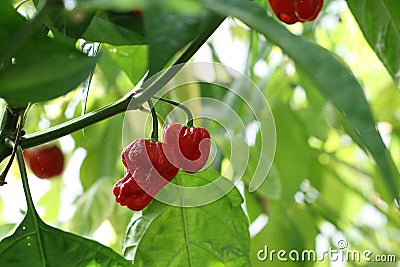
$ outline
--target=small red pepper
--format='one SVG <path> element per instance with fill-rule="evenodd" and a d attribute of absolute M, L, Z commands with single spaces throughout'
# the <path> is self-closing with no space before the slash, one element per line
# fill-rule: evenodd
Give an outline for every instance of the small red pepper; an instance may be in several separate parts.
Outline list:
<path fill-rule="evenodd" d="M 303 23 L 309 21 L 313 21 L 318 15 L 323 5 L 323 0 L 268 0 L 269 3 L 274 13 L 279 19 L 287 24 L 293 24 L 297 22 Z"/>
<path fill-rule="evenodd" d="M 59 147 L 55 145 L 49 146 L 40 146 L 29 149 L 23 151 L 24 158 L 26 163 L 37 177 L 43 179 L 47 179 L 55 177 L 61 174 L 63 170 L 64 166 L 64 156 L 62 152 Z"/>
<path fill-rule="evenodd" d="M 173 123 L 166 126 L 163 132 L 164 140 L 165 144 L 169 147 L 167 155 L 168 159 L 176 166 L 183 169 L 186 172 L 193 173 L 198 171 L 206 164 L 210 150 L 210 134 L 205 128 L 189 127 L 185 127 L 177 123 Z"/>

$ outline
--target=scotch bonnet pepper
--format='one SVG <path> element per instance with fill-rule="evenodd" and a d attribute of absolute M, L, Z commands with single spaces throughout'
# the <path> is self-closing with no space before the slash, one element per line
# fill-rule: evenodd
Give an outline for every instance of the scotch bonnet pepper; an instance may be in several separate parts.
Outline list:
<path fill-rule="evenodd" d="M 140 210 L 147 206 L 153 198 L 162 188 L 164 186 L 176 176 L 178 169 L 169 162 L 164 151 L 169 149 L 164 143 L 141 139 L 133 142 L 124 149 L 121 156 L 125 169 L 125 176 L 114 185 L 113 192 L 117 202 L 123 206 L 126 206 L 130 209 L 135 211 Z"/>
<path fill-rule="evenodd" d="M 163 132 L 164 140 L 165 144 L 170 148 L 165 153 L 174 166 L 180 168 L 186 172 L 193 173 L 199 171 L 206 163 L 208 159 L 210 150 L 210 134 L 205 128 L 197 127 L 186 127 L 177 123 L 173 123 L 166 126 Z"/>

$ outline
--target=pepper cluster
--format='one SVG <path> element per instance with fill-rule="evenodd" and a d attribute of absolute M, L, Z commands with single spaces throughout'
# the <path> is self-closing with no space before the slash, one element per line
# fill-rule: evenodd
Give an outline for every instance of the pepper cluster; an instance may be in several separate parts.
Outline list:
<path fill-rule="evenodd" d="M 176 176 L 179 168 L 191 173 L 198 171 L 204 166 L 208 158 L 210 147 L 210 136 L 208 132 L 205 128 L 190 127 L 185 127 L 177 123 L 172 123 L 163 130 L 164 142 L 154 141 L 145 139 L 135 140 L 124 149 L 121 156 L 125 169 L 125 176 L 114 185 L 113 192 L 117 202 L 121 205 L 135 211 L 141 210 L 148 205 L 156 194 L 169 182 Z"/>
<path fill-rule="evenodd" d="M 303 23 L 309 21 L 313 21 L 318 15 L 323 5 L 323 0 L 268 0 L 271 8 L 274 13 L 279 19 L 287 24 L 293 24 L 297 22 Z"/>

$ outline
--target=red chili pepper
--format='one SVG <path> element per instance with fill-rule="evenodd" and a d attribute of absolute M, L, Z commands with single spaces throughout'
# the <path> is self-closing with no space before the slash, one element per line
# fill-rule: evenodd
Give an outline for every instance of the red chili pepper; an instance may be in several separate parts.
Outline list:
<path fill-rule="evenodd" d="M 127 206 L 130 209 L 136 211 L 141 210 L 149 204 L 153 198 L 152 196 L 143 191 L 129 172 L 127 172 L 126 176 L 120 180 L 114 185 L 113 192 L 117 202 L 118 203 L 123 206 Z"/>
<path fill-rule="evenodd" d="M 323 0 L 268 0 L 269 3 L 274 13 L 279 19 L 287 24 L 293 24 L 297 22 L 302 22 L 311 21 L 315 19 L 318 15 L 323 5 Z"/>
<path fill-rule="evenodd" d="M 125 177 L 120 180 L 114 185 L 113 192 L 116 198 L 116 201 L 123 206 L 126 206 L 130 209 L 135 211 L 140 210 L 147 206 L 158 192 L 170 181 L 176 176 L 178 169 L 171 164 L 166 157 L 165 152 L 168 148 L 164 143 L 141 139 L 143 140 L 136 140 L 126 147 L 121 154 L 122 160 L 125 167 Z"/>
<path fill-rule="evenodd" d="M 163 134 L 165 143 L 169 148 L 168 152 L 166 153 L 169 160 L 176 166 L 183 169 L 185 172 L 189 172 L 191 173 L 199 171 L 206 163 L 210 152 L 210 134 L 205 128 L 185 127 L 177 123 L 172 123 L 165 127 Z"/>
<path fill-rule="evenodd" d="M 64 166 L 64 156 L 62 152 L 59 147 L 55 145 L 49 146 L 41 146 L 26 150 L 23 151 L 24 158 L 26 163 L 37 177 L 43 179 L 47 179 L 55 177 L 61 174 L 63 170 Z"/>

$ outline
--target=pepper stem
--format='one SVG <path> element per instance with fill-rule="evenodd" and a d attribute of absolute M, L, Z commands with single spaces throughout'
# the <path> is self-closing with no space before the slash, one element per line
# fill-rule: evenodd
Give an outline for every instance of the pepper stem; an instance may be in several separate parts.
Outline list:
<path fill-rule="evenodd" d="M 151 98 L 155 99 L 168 103 L 177 107 L 181 109 L 186 113 L 187 117 L 187 122 L 185 126 L 186 127 L 188 128 L 193 127 L 193 116 L 189 108 L 182 104 L 172 100 L 165 99 L 161 97 L 158 97 L 154 96 Z"/>
<path fill-rule="evenodd" d="M 152 127 L 151 140 L 156 141 L 158 141 L 158 123 L 157 114 L 154 107 L 153 103 L 150 98 L 148 101 L 149 108 L 150 107 L 152 118 Z"/>

